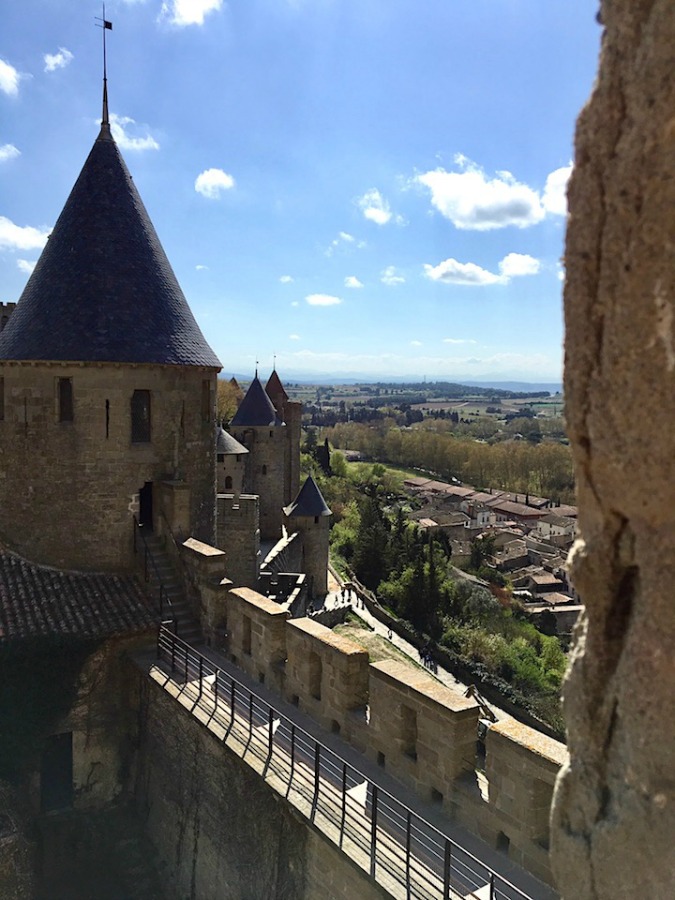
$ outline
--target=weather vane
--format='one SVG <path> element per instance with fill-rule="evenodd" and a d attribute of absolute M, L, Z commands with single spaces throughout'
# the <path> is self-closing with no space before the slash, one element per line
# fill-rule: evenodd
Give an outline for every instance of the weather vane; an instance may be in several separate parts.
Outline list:
<path fill-rule="evenodd" d="M 101 27 L 103 32 L 103 103 L 102 126 L 109 127 L 107 87 L 107 70 L 106 47 L 106 31 L 113 29 L 112 22 L 105 18 L 105 4 L 102 4 L 102 18 L 96 17 L 96 21 L 97 27 Z"/>

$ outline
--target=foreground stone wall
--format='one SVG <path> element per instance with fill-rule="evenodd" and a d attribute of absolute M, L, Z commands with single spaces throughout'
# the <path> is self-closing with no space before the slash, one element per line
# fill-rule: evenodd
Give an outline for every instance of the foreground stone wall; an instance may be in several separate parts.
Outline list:
<path fill-rule="evenodd" d="M 166 900 L 184 900 L 187 896 L 206 900 L 259 900 L 264 897 L 285 900 L 373 900 L 384 896 L 380 888 L 352 864 L 350 860 L 295 812 L 294 808 L 152 680 L 144 678 L 142 706 L 143 731 L 140 746 L 140 773 L 136 787 L 136 801 L 162 863 Z"/>
<path fill-rule="evenodd" d="M 675 576 L 675 333 L 675 80 L 673 73 L 675 6 L 671 0 L 604 0 L 599 15 L 605 27 L 598 80 L 591 99 L 577 123 L 575 171 L 569 188 L 570 216 L 566 249 L 566 418 L 576 465 L 580 538 L 571 552 L 571 576 L 587 610 L 578 625 L 571 669 L 564 692 L 571 758 L 556 787 L 551 850 L 559 887 L 567 900 L 672 897 L 675 892 L 675 803 L 673 799 L 673 749 L 675 745 L 675 694 L 673 687 L 675 648 L 675 608 L 671 589 Z"/>

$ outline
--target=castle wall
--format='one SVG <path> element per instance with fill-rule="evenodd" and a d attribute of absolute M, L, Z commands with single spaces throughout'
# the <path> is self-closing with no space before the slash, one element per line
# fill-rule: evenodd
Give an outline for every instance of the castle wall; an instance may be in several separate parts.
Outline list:
<path fill-rule="evenodd" d="M 459 689 L 445 687 L 424 670 L 392 659 L 370 664 L 367 651 L 354 642 L 309 619 L 288 619 L 281 606 L 249 590 L 231 590 L 227 598 L 230 657 L 245 671 L 278 692 L 330 732 L 338 735 L 413 790 L 424 800 L 440 806 L 444 813 L 547 883 L 553 883 L 548 853 L 549 835 L 548 819 L 555 778 L 567 757 L 564 745 L 507 716 L 487 729 L 484 770 L 477 754 L 479 706 Z"/>
<path fill-rule="evenodd" d="M 287 656 L 285 690 L 286 698 L 314 717 L 323 727 L 334 733 L 341 733 L 348 740 L 355 721 L 352 712 L 364 712 L 368 699 L 369 659 L 367 651 L 348 639 L 307 618 L 288 620 L 286 627 Z"/>
<path fill-rule="evenodd" d="M 476 745 L 479 708 L 475 701 L 464 697 L 461 691 L 449 688 L 430 678 L 424 670 L 415 670 L 405 663 L 389 660 L 370 665 L 369 695 L 370 717 L 368 754 L 394 775 L 411 784 L 419 795 L 440 803 L 452 796 L 456 780 L 465 773 L 473 773 L 476 765 Z"/>
<path fill-rule="evenodd" d="M 229 590 L 227 601 L 228 647 L 231 660 L 253 677 L 281 692 L 284 684 L 284 664 L 287 656 L 286 641 L 288 612 L 276 603 L 247 588 Z"/>
<path fill-rule="evenodd" d="M 162 862 L 166 900 L 181 900 L 191 896 L 203 900 L 256 900 L 273 897 L 282 900 L 373 900 L 387 895 L 330 842 L 308 824 L 278 792 L 274 789 L 157 684 L 147 678 L 143 680 L 142 731 L 140 750 L 140 774 L 136 784 L 136 804 L 145 817 L 146 827 Z"/>
<path fill-rule="evenodd" d="M 225 551 L 227 575 L 235 585 L 256 588 L 260 565 L 259 497 L 253 495 L 242 494 L 238 496 L 231 494 L 218 494 L 216 499 L 217 507 L 217 525 L 216 546 Z"/>
<path fill-rule="evenodd" d="M 4 420 L 0 422 L 0 536 L 14 549 L 31 560 L 61 568 L 88 569 L 124 569 L 133 566 L 133 514 L 139 515 L 139 492 L 146 483 L 172 479 L 185 481 L 190 489 L 190 533 L 213 544 L 215 533 L 215 456 L 213 421 L 203 422 L 201 404 L 203 381 L 212 382 L 215 396 L 215 371 L 210 369 L 150 366 L 23 364 L 4 362 L 0 367 L 0 377 L 4 379 Z M 134 390 L 149 390 L 151 403 L 151 440 L 145 444 L 131 442 L 131 400 Z M 58 385 L 58 378 L 72 378 L 73 422 L 59 422 Z M 159 502 L 153 497 L 153 516 L 157 520 Z M 65 522 L 69 523 L 67 536 L 62 530 Z"/>
<path fill-rule="evenodd" d="M 302 409 L 302 403 L 298 402 L 287 401 L 284 406 L 283 414 L 287 430 L 287 443 L 284 505 L 291 503 L 297 495 L 300 488 L 300 455 L 299 451 L 301 435 Z"/>

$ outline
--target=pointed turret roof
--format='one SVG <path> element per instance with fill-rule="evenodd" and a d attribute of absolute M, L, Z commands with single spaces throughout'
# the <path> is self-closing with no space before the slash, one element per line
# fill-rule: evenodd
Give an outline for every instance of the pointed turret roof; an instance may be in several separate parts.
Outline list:
<path fill-rule="evenodd" d="M 301 516 L 306 517 L 329 516 L 332 514 L 325 501 L 317 484 L 312 475 L 309 475 L 303 485 L 295 499 L 290 505 L 284 508 L 284 513 L 289 517 L 297 517 Z"/>
<path fill-rule="evenodd" d="M 256 374 L 230 423 L 230 427 L 280 426 L 284 423 L 278 418 L 274 406 L 265 391 L 256 373 Z"/>
<path fill-rule="evenodd" d="M 140 363 L 221 368 L 220 362 L 205 339 L 194 318 L 121 155 L 105 122 L 6 328 L 0 333 L 0 360 L 21 360 Z"/>
<path fill-rule="evenodd" d="M 275 369 L 274 368 L 265 386 L 265 391 L 275 405 L 280 401 L 283 405 L 289 398 Z"/>
<path fill-rule="evenodd" d="M 249 450 L 238 441 L 230 434 L 223 429 L 222 426 L 218 426 L 216 434 L 216 452 L 220 454 L 231 455 L 249 454 Z"/>

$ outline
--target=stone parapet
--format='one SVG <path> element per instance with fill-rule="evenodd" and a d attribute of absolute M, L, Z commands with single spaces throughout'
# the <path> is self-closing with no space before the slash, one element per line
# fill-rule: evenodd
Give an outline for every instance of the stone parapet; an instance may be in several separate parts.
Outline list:
<path fill-rule="evenodd" d="M 250 675 L 280 691 L 283 687 L 285 662 L 287 653 L 286 641 L 288 612 L 278 604 L 249 588 L 232 588 L 228 595 L 228 616 L 229 648 L 231 659 Z"/>

